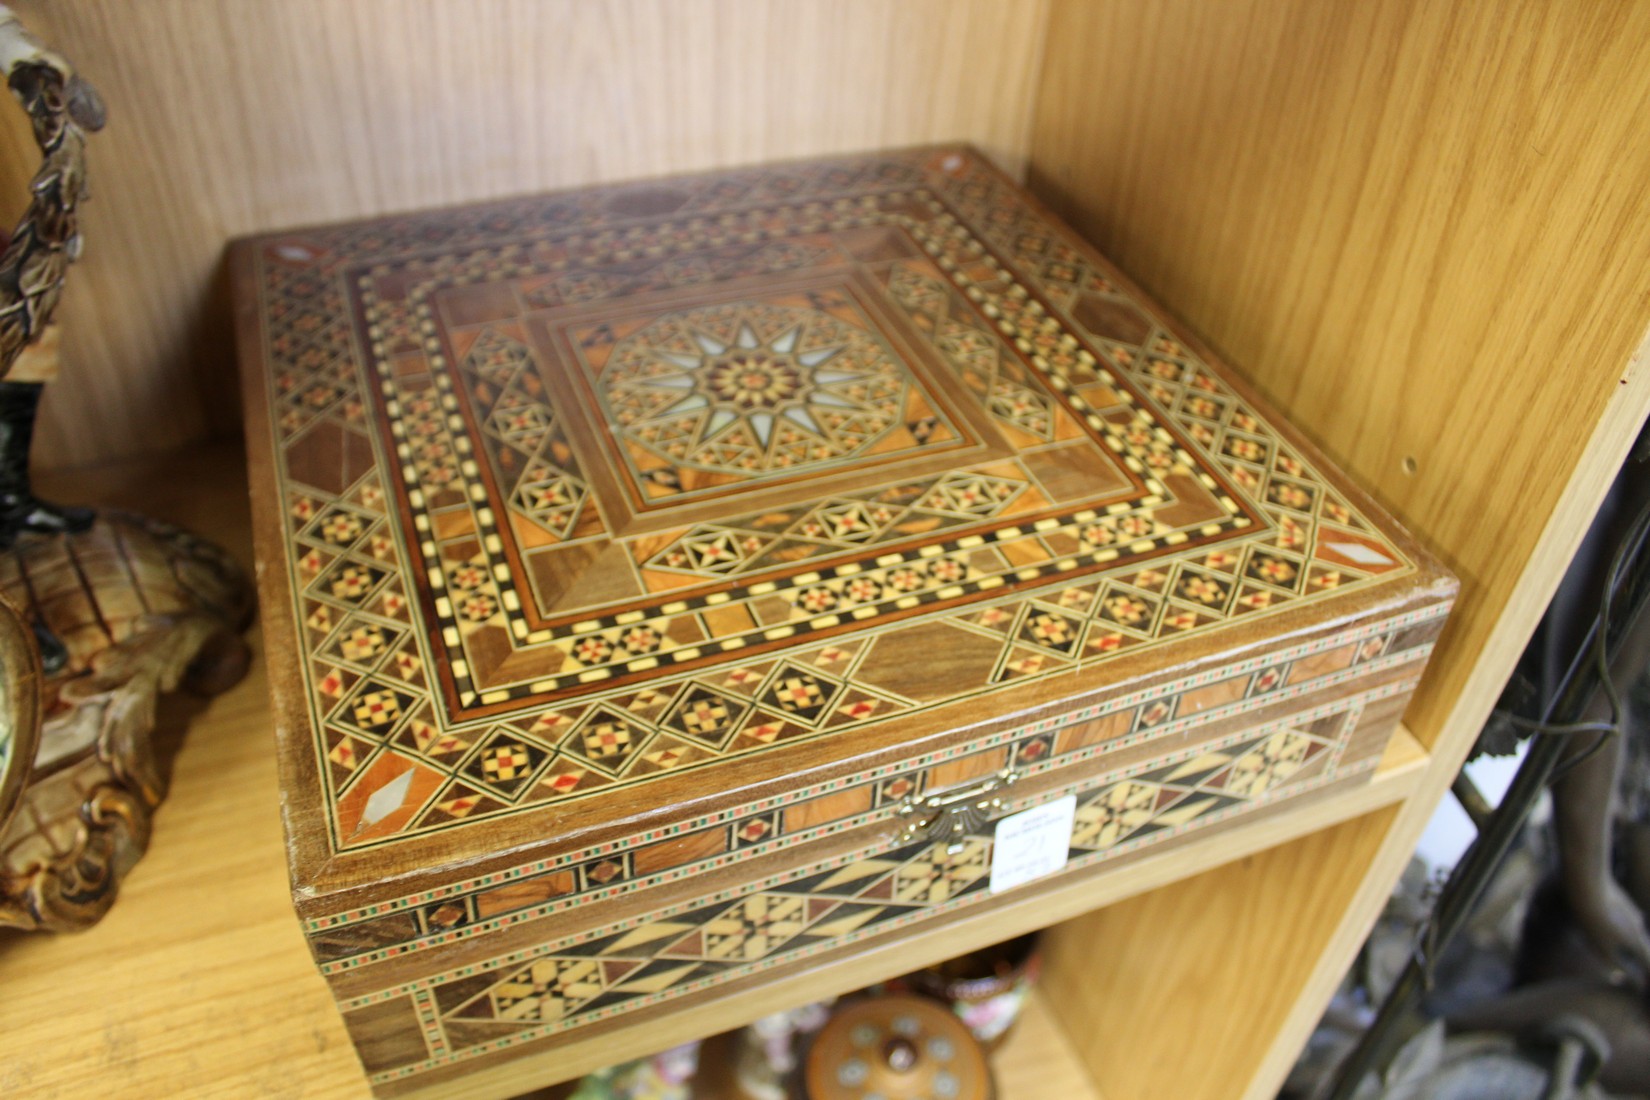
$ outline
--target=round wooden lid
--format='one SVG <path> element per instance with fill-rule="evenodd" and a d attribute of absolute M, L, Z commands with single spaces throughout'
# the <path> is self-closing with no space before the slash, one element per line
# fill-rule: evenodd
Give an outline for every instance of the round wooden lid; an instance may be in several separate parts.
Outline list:
<path fill-rule="evenodd" d="M 923 998 L 899 995 L 865 999 L 840 1008 L 818 1035 L 808 1055 L 804 1077 L 807 1100 L 989 1100 L 993 1092 L 985 1054 L 960 1020 L 943 1005 Z"/>

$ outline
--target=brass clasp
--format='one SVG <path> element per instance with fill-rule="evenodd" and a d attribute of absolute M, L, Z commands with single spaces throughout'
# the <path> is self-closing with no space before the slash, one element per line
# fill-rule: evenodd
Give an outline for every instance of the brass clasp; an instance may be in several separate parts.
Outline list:
<path fill-rule="evenodd" d="M 898 841 L 903 845 L 921 839 L 933 842 L 945 842 L 950 853 L 960 850 L 970 833 L 981 827 L 1001 809 L 1003 802 L 1002 792 L 1020 777 L 1012 767 L 978 781 L 921 797 L 909 796 L 901 804 L 899 812 L 905 822 Z"/>

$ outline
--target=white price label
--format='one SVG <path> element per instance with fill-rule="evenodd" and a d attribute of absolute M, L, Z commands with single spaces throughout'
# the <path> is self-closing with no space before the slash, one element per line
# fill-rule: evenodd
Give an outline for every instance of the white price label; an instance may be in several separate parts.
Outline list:
<path fill-rule="evenodd" d="M 1059 870 L 1066 865 L 1075 817 L 1076 796 L 1070 796 L 1000 819 L 996 828 L 990 882 L 991 893 L 1002 892 Z"/>

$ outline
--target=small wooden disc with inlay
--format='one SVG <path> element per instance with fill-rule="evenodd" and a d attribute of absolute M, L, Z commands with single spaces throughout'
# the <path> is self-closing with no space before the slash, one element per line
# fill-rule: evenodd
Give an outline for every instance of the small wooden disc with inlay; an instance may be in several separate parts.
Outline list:
<path fill-rule="evenodd" d="M 960 1020 L 942 1004 L 913 996 L 885 996 L 858 1001 L 839 1010 L 820 1032 L 808 1056 L 804 1074 L 805 1100 L 990 1100 L 994 1093 L 985 1053 Z"/>

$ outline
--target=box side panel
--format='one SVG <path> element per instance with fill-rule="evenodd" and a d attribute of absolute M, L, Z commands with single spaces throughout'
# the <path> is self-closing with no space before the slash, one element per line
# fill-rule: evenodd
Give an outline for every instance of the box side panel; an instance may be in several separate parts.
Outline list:
<path fill-rule="evenodd" d="M 751 799 L 721 812 L 551 860 L 518 864 L 378 903 L 306 920 L 305 932 L 324 975 L 344 982 L 351 996 L 421 967 L 420 953 L 494 935 L 521 936 L 525 925 L 544 919 L 581 924 L 657 904 L 661 896 L 698 889 L 703 878 L 760 859 L 792 860 L 797 846 L 815 842 L 844 846 L 854 831 L 873 827 L 891 831 L 905 801 L 950 788 L 1010 766 L 1030 777 L 1059 769 L 1081 774 L 1132 766 L 1196 743 L 1287 717 L 1309 700 L 1379 689 L 1396 694 L 1420 673 L 1442 619 L 1438 608 L 1432 618 L 1403 617 L 1358 627 L 1191 677 L 1167 678 L 1152 688 L 958 742 L 948 749 L 919 755 L 892 753 L 887 763 L 812 787 L 800 785 L 780 797 Z M 1357 756 L 1379 753 L 1374 726 Z M 361 972 L 388 967 L 390 976 L 367 978 Z"/>
<path fill-rule="evenodd" d="M 858 897 L 765 892 L 718 903 L 719 912 L 696 928 L 677 928 L 668 920 L 638 928 L 630 934 L 646 939 L 662 928 L 691 942 L 684 948 L 678 938 L 666 951 L 738 950 L 757 912 L 785 924 L 814 909 L 841 915 L 811 927 L 770 958 L 725 968 L 718 977 L 704 973 L 708 963 L 696 958 L 664 956 L 612 959 L 550 955 L 525 958 L 435 987 L 400 987 L 385 993 L 386 1001 L 421 1016 L 420 1044 L 401 1044 L 406 1063 L 370 1073 L 376 1093 L 388 1095 L 423 1087 L 512 1058 L 551 1049 L 565 1037 L 590 1037 L 615 1024 L 642 1022 L 652 1013 L 690 1007 L 796 970 L 829 964 L 873 941 L 897 937 L 919 922 L 939 921 L 962 908 L 988 909 L 995 899 L 985 890 L 971 888 L 990 874 L 977 837 L 956 861 L 943 861 L 934 851 L 888 853 L 891 866 Z M 1262 807 L 1165 827 L 1156 835 L 1073 866 L 1064 875 L 1093 875 L 1142 857 L 1214 835 L 1224 829 L 1276 812 L 1279 805 L 1332 796 L 1368 781 L 1367 769 L 1305 781 Z M 577 1000 L 594 991 L 614 973 L 630 1004 L 623 1010 Z M 965 891 L 923 909 L 900 902 L 922 883 L 938 898 L 960 877 Z M 365 999 L 343 1003 L 345 1023 L 355 1035 L 380 1003 Z M 892 907 L 899 913 L 890 923 L 853 927 L 868 914 Z M 1119 788 L 1113 784 L 1082 805 L 1086 811 Z M 859 866 L 884 861 L 865 860 L 840 873 L 857 876 Z M 827 940 L 812 937 L 822 927 L 837 933 Z M 496 1021 L 501 1005 L 517 1019 Z M 425 1056 L 414 1061 L 409 1051 L 421 1044 Z M 564 1027 L 551 1020 L 558 1013 L 568 1018 Z M 465 1012 L 494 1019 L 461 1019 Z M 612 996 L 604 986 L 596 999 Z M 1088 820 L 1085 829 L 1104 829 Z"/>
<path fill-rule="evenodd" d="M 649 894 L 651 910 L 618 917 L 618 906 L 591 904 L 574 914 L 528 921 L 492 934 L 333 974 L 333 984 L 351 1031 L 383 1050 L 377 1023 L 398 1004 L 398 1019 L 418 1019 L 418 1042 L 397 1045 L 401 1064 L 373 1068 L 374 1086 L 386 1094 L 552 1045 L 575 1029 L 581 1037 L 665 1005 L 677 1007 L 768 977 L 777 969 L 817 964 L 868 940 L 993 901 L 989 888 L 993 824 L 981 822 L 957 845 L 899 842 L 884 820 L 740 864 L 737 870 Z M 1005 814 L 1074 794 L 1077 816 L 1064 876 L 1096 875 L 1142 855 L 1368 781 L 1424 664 L 1425 642 L 1414 660 L 1391 666 L 1372 665 L 1362 677 L 1299 695 L 1282 707 L 1200 722 L 1173 733 L 1116 746 L 1125 738 L 1104 736 L 1105 719 L 1068 724 L 1004 747 L 960 756 L 939 774 L 968 783 L 999 763 L 1022 763 L 1027 773 L 1006 791 Z M 1029 745 L 1051 746 L 1063 737 L 1070 742 L 1099 736 L 1098 751 L 1078 762 L 1039 768 L 1024 753 Z"/>

